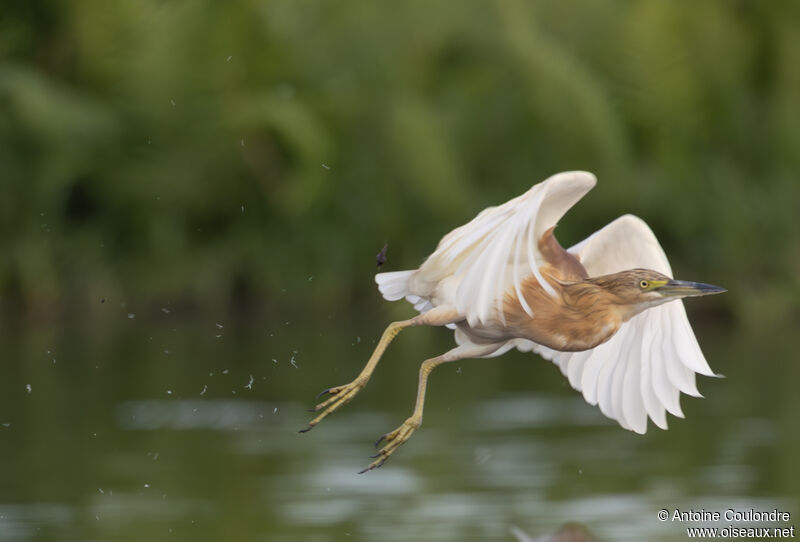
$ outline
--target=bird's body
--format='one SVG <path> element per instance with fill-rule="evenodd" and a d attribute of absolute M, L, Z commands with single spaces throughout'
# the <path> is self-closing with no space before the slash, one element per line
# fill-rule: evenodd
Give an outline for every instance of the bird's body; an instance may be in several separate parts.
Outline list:
<path fill-rule="evenodd" d="M 596 306 L 594 302 L 603 290 L 592 282 L 577 282 L 563 285 L 551 282 L 557 296 L 551 296 L 532 280 L 526 280 L 522 286 L 522 291 L 528 306 L 535 308 L 537 317 L 532 319 L 525 312 L 520 301 L 513 295 L 507 295 L 504 304 L 504 319 L 508 328 L 513 331 L 513 338 L 525 339 L 552 349 L 562 351 L 581 351 L 593 348 L 603 343 L 616 333 L 623 321 L 627 319 L 620 305 Z"/>
<path fill-rule="evenodd" d="M 455 329 L 456 349 L 422 363 L 416 411 L 400 428 L 384 436 L 388 442 L 368 469 L 378 466 L 420 425 L 428 373 L 435 365 L 459 359 L 497 356 L 512 348 L 535 352 L 556 363 L 590 404 L 598 404 L 603 412 L 626 428 L 644 434 L 648 417 L 666 429 L 665 409 L 680 417 L 679 392 L 698 395 L 694 380 L 695 373 L 713 375 L 700 350 L 679 298 L 725 291 L 715 286 L 672 280 L 670 265 L 651 230 L 642 220 L 631 215 L 623 216 L 566 251 L 553 235 L 557 220 L 597 183 L 593 175 L 583 171 L 557 174 L 501 206 L 488 208 L 467 224 L 451 231 L 418 269 L 376 274 L 380 291 L 387 300 L 407 299 L 421 315 L 389 326 L 364 370 L 353 383 L 325 390 L 333 395 L 314 409 L 323 411 L 308 428 L 347 402 L 364 386 L 389 342 L 402 328 L 417 325 L 445 325 Z"/>

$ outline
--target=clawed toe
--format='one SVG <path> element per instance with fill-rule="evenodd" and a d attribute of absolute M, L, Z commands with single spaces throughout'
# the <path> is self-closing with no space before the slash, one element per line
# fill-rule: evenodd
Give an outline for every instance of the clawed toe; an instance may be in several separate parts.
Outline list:
<path fill-rule="evenodd" d="M 391 433 L 386 433 L 377 439 L 374 443 L 374 447 L 377 448 L 378 448 L 383 441 L 385 441 L 390 434 Z"/>
<path fill-rule="evenodd" d="M 316 395 L 315 399 L 319 399 L 321 397 L 326 394 L 329 394 L 334 395 L 340 391 L 339 388 L 342 388 L 342 386 L 338 386 L 334 387 L 331 387 L 323 390 Z"/>
<path fill-rule="evenodd" d="M 407 441 L 419 426 L 419 422 L 413 418 L 409 418 L 399 427 L 393 431 L 382 436 L 374 443 L 377 448 L 384 441 L 387 443 L 378 452 L 370 457 L 370 459 L 376 459 L 358 474 L 362 474 L 367 472 L 376 468 L 380 468 L 393 453 L 403 444 Z"/>
<path fill-rule="evenodd" d="M 350 383 L 342 386 L 337 386 L 325 389 L 316 396 L 318 398 L 326 394 L 331 395 L 327 399 L 307 411 L 312 412 L 317 412 L 322 411 L 319 415 L 310 422 L 308 428 L 299 431 L 301 434 L 307 432 L 325 418 L 325 417 L 351 401 L 355 396 L 364 386 L 366 382 L 360 379 L 357 379 Z"/>

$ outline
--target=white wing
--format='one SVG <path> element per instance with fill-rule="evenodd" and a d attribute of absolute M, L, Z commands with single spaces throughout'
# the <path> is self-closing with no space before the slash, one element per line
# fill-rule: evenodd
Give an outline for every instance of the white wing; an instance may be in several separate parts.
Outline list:
<path fill-rule="evenodd" d="M 526 193 L 499 206 L 485 209 L 471 222 L 452 231 L 441 240 L 436 250 L 417 271 L 414 279 L 419 284 L 438 284 L 447 277 L 458 277 L 459 282 L 455 295 L 455 306 L 466 318 L 469 324 L 487 323 L 494 308 L 500 315 L 504 294 L 511 285 L 516 289 L 526 311 L 533 317 L 533 313 L 519 293 L 522 281 L 533 274 L 542 286 L 554 296 L 553 288 L 541 277 L 538 268 L 543 262 L 538 249 L 538 240 L 545 231 L 556 223 L 597 182 L 593 174 L 585 172 L 566 172 L 557 174 L 534 186 Z M 411 292 L 425 298 L 425 291 Z"/>
<path fill-rule="evenodd" d="M 703 355 L 688 321 L 682 301 L 678 300 L 647 309 L 624 324 L 610 340 L 594 349 L 582 352 L 559 352 L 531 343 L 517 346 L 522 350 L 533 350 L 557 364 L 575 389 L 581 391 L 589 404 L 598 405 L 605 415 L 616 420 L 625 428 L 641 433 L 646 431 L 648 417 L 663 430 L 667 428 L 665 410 L 676 416 L 683 417 L 679 402 L 680 392 L 700 397 L 695 384 L 695 373 L 714 376 Z M 672 277 L 670 265 L 654 234 L 642 219 L 626 214 L 568 250 L 579 257 L 590 276 L 597 276 L 634 268 L 648 268 Z"/>

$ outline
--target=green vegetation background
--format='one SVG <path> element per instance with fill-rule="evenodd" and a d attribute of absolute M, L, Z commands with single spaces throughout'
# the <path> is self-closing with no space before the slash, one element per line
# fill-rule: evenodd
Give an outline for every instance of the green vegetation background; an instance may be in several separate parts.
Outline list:
<path fill-rule="evenodd" d="M 556 234 L 568 246 L 626 211 L 645 217 L 663 242 L 677 276 L 725 285 L 731 293 L 704 304 L 710 314 L 748 332 L 798 326 L 800 291 L 800 4 L 744 1 L 405 2 L 242 1 L 74 0 L 6 3 L 0 16 L 0 299 L 4 314 L 36 320 L 90 314 L 103 299 L 256 315 L 319 313 L 344 318 L 378 299 L 372 281 L 376 253 L 389 241 L 387 270 L 416 267 L 442 235 L 489 205 L 508 200 L 557 170 L 586 169 L 598 174 L 599 186 L 564 219 Z"/>

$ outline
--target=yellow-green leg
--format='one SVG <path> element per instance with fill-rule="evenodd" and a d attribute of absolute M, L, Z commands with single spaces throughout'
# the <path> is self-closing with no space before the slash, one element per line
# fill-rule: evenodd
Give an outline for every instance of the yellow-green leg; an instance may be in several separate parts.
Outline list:
<path fill-rule="evenodd" d="M 428 378 L 433 369 L 441 364 L 467 358 L 472 358 L 486 356 L 496 351 L 503 344 L 479 345 L 468 344 L 459 346 L 442 355 L 424 361 L 420 367 L 417 396 L 415 407 L 411 416 L 405 420 L 401 426 L 379 438 L 374 445 L 379 446 L 382 442 L 386 442 L 385 446 L 376 454 L 372 457 L 377 458 L 358 474 L 360 474 L 382 466 L 392 453 L 409 439 L 422 423 L 424 404 Z"/>
<path fill-rule="evenodd" d="M 417 324 L 416 319 L 392 322 L 385 330 L 374 351 L 367 363 L 355 380 L 347 384 L 326 389 L 321 392 L 318 397 L 327 394 L 332 396 L 315 406 L 311 411 L 316 412 L 323 411 L 310 422 L 308 427 L 299 432 L 308 432 L 328 415 L 350 402 L 367 383 L 379 361 L 388 346 L 401 330 Z"/>
<path fill-rule="evenodd" d="M 315 406 L 312 412 L 323 411 L 310 422 L 308 427 L 299 431 L 303 433 L 309 431 L 327 416 L 352 400 L 369 380 L 375 368 L 389 344 L 400 331 L 407 327 L 422 325 L 440 326 L 460 321 L 462 317 L 457 311 L 446 306 L 439 306 L 412 319 L 394 322 L 387 327 L 369 360 L 356 379 L 348 384 L 334 387 L 324 390 L 317 397 L 327 394 L 332 396 Z"/>

